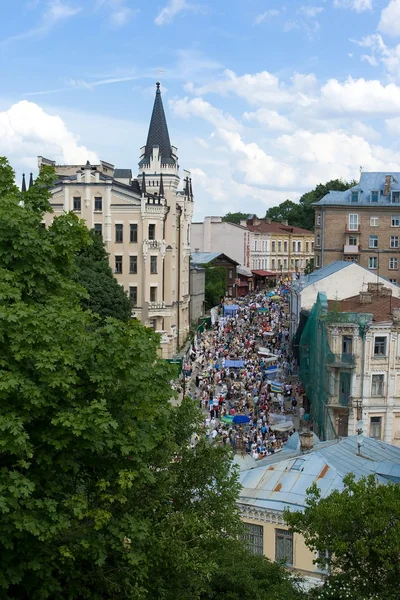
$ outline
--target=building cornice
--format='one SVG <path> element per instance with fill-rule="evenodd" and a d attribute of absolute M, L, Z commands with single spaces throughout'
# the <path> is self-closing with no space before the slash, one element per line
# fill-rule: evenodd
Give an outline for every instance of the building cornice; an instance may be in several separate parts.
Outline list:
<path fill-rule="evenodd" d="M 282 512 L 263 508 L 259 507 L 255 507 L 239 502 L 237 502 L 242 518 L 245 518 L 262 522 L 275 523 L 273 524 L 285 525 Z"/>

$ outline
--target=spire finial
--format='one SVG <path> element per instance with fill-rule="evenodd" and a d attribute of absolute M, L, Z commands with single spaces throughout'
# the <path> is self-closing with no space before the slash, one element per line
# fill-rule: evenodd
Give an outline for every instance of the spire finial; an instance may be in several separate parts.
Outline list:
<path fill-rule="evenodd" d="M 142 177 L 142 196 L 143 198 L 146 194 L 146 184 L 145 173 L 143 170 Z"/>
<path fill-rule="evenodd" d="M 33 179 L 33 175 L 31 171 L 30 175 L 29 184 L 29 190 L 34 184 Z"/>
<path fill-rule="evenodd" d="M 160 93 L 160 86 L 161 86 L 160 82 L 157 82 L 156 85 L 156 93 Z"/>
<path fill-rule="evenodd" d="M 22 192 L 26 192 L 26 188 L 25 173 L 23 173 L 22 178 L 22 183 L 21 190 Z"/>
<path fill-rule="evenodd" d="M 185 197 L 190 198 L 189 185 L 189 179 L 187 176 L 185 179 L 186 184 L 185 185 Z"/>
<path fill-rule="evenodd" d="M 193 193 L 192 184 L 192 180 L 190 177 L 189 181 L 189 185 L 190 197 L 193 201 Z"/>
<path fill-rule="evenodd" d="M 159 194 L 160 197 L 164 197 L 164 188 L 163 179 L 163 175 L 161 172 L 160 177 Z"/>

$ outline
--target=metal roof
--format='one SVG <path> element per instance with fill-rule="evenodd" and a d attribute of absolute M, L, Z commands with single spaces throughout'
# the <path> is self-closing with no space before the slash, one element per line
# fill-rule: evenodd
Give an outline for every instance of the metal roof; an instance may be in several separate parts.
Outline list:
<path fill-rule="evenodd" d="M 149 164 L 152 151 L 154 146 L 158 146 L 160 152 L 162 164 L 175 164 L 175 160 L 172 156 L 172 150 L 167 123 L 161 97 L 160 84 L 157 82 L 157 89 L 152 113 L 144 155 L 139 165 Z"/>
<path fill-rule="evenodd" d="M 233 259 L 221 252 L 200 252 L 196 253 L 191 253 L 191 262 L 194 264 L 206 264 L 214 260 L 219 257 L 225 257 L 229 261 L 237 265 L 238 263 Z"/>
<path fill-rule="evenodd" d="M 400 191 L 400 172 L 361 172 L 360 183 L 343 192 L 337 191 L 331 191 L 318 202 L 314 206 L 325 205 L 338 205 L 349 204 L 355 207 L 358 205 L 367 205 L 372 206 L 389 205 L 394 206 L 391 202 L 391 194 L 385 195 L 383 194 L 385 187 L 385 180 L 387 176 L 391 176 L 391 182 L 390 191 Z M 351 202 L 351 191 L 355 191 L 359 192 L 359 198 L 358 202 Z M 378 202 L 371 202 L 371 191 L 378 191 L 379 195 Z"/>
<path fill-rule="evenodd" d="M 130 169 L 115 169 L 113 174 L 114 178 L 118 179 L 119 178 L 131 178 L 132 176 L 132 170 Z"/>
<path fill-rule="evenodd" d="M 324 279 L 329 276 L 340 271 L 345 268 L 353 264 L 347 261 L 334 261 L 326 266 L 317 270 L 302 278 L 303 288 L 313 284 Z"/>
<path fill-rule="evenodd" d="M 280 452 L 265 458 L 261 464 L 255 461 L 255 466 L 251 466 L 247 457 L 239 476 L 242 487 L 239 498 L 239 502 L 253 506 L 282 511 L 286 507 L 301 511 L 305 506 L 307 489 L 314 483 L 320 488 L 322 497 L 328 496 L 332 491 L 344 489 L 343 479 L 346 474 L 353 473 L 357 479 L 374 473 L 380 482 L 392 481 L 400 482 L 400 448 L 363 436 L 360 452 L 358 455 L 358 436 L 351 436 L 334 442 L 317 442 L 314 449 L 304 454 L 287 446 Z"/>

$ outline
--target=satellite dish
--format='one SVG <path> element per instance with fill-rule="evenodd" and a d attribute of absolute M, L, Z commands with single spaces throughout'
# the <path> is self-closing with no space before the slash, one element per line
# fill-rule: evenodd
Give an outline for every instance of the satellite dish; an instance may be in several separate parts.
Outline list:
<path fill-rule="evenodd" d="M 359 431 L 363 431 L 364 427 L 364 425 L 363 420 L 359 420 L 356 425 L 356 430 Z"/>

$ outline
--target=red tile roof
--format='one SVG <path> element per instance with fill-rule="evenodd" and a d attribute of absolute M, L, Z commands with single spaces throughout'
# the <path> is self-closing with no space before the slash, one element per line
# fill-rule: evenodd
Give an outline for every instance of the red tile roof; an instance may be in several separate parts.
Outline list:
<path fill-rule="evenodd" d="M 251 224 L 248 220 L 246 227 L 247 229 L 256 233 L 288 234 L 303 235 L 309 235 L 313 237 L 314 233 L 305 229 L 298 227 L 286 225 L 282 223 L 276 222 L 267 223 L 269 222 L 260 219 L 256 224 Z"/>
<path fill-rule="evenodd" d="M 393 320 L 391 314 L 393 308 L 400 308 L 400 299 L 392 296 L 379 296 L 376 294 L 372 294 L 372 303 L 364 303 L 360 302 L 359 295 L 348 298 L 340 301 L 334 300 L 328 300 L 328 304 L 329 310 L 333 310 L 341 312 L 368 313 L 373 314 L 373 321 L 378 322 L 385 322 Z"/>
<path fill-rule="evenodd" d="M 276 273 L 268 271 L 262 270 L 252 270 L 252 273 L 258 276 L 264 276 L 268 277 L 272 276 L 276 277 Z"/>

